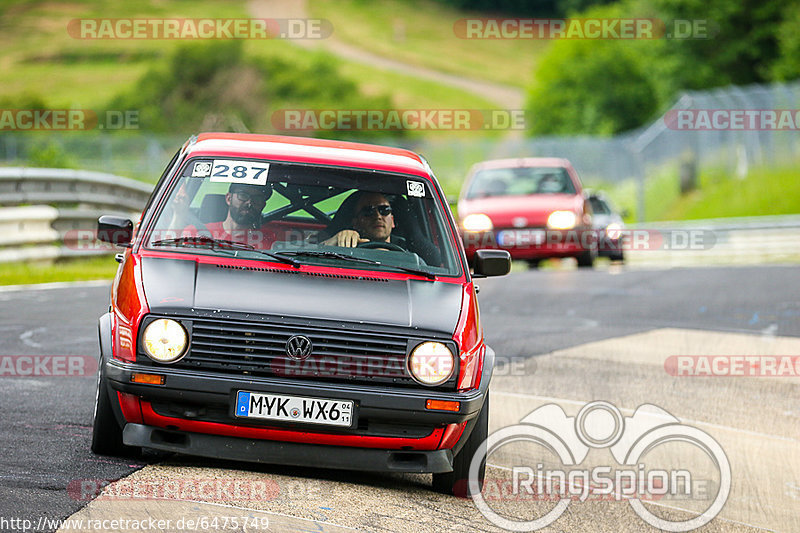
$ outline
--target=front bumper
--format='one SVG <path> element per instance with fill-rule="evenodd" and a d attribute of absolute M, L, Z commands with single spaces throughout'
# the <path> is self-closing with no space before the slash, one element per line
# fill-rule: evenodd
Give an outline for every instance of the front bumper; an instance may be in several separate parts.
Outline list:
<path fill-rule="evenodd" d="M 245 421 L 232 415 L 237 391 L 242 390 L 254 392 L 355 401 L 358 418 L 403 424 L 434 426 L 438 425 L 457 424 L 476 417 L 480 411 L 488 386 L 482 382 L 478 389 L 462 392 L 445 392 L 441 391 L 305 381 L 280 378 L 245 377 L 163 367 L 155 367 L 110 360 L 105 363 L 105 375 L 111 388 L 115 391 L 131 394 L 150 404 L 165 404 L 207 406 L 217 406 L 229 415 L 228 421 L 253 425 L 262 423 L 250 420 Z M 165 376 L 165 385 L 152 385 L 133 383 L 131 378 L 134 373 L 158 374 Z M 457 412 L 427 410 L 425 403 L 429 400 L 459 401 L 460 407 Z M 221 422 L 210 417 L 208 421 Z M 217 417 L 223 416 L 217 410 Z"/>
<path fill-rule="evenodd" d="M 471 433 L 488 393 L 495 357 L 494 351 L 486 346 L 479 388 L 463 392 L 454 392 L 292 380 L 287 378 L 237 376 L 163 366 L 157 368 L 120 361 L 109 357 L 112 352 L 110 313 L 99 319 L 101 369 L 107 381 L 109 396 L 126 444 L 195 455 L 261 462 L 292 464 L 315 464 L 320 467 L 411 472 L 446 472 L 452 470 L 452 459 L 460 450 Z M 355 426 L 345 429 L 236 418 L 232 412 L 237 390 L 355 401 Z M 163 374 L 166 379 L 164 386 L 132 383 L 131 376 L 136 372 Z M 459 401 L 458 412 L 426 410 L 427 399 Z"/>
<path fill-rule="evenodd" d="M 426 473 L 438 473 L 452 471 L 453 454 L 451 450 L 415 451 L 372 449 L 270 441 L 166 430 L 139 424 L 126 424 L 123 434 L 125 444 L 212 458 L 312 467 L 354 470 Z"/>
<path fill-rule="evenodd" d="M 447 392 L 292 381 L 288 379 L 262 378 L 243 379 L 239 376 L 222 375 L 163 367 L 156 372 L 167 377 L 164 386 L 131 383 L 131 375 L 136 372 L 155 373 L 153 367 L 112 360 L 104 362 L 104 370 L 120 424 L 124 427 L 123 438 L 125 444 L 199 456 L 270 463 L 379 471 L 426 472 L 446 472 L 452 470 L 452 460 L 471 433 L 486 397 L 495 354 L 487 348 L 480 388 L 464 392 Z M 238 390 L 355 401 L 355 424 L 349 428 L 324 428 L 305 424 L 236 418 L 233 414 L 234 398 Z M 458 412 L 426 410 L 428 399 L 459 401 Z M 130 417 L 130 403 L 123 409 L 120 394 L 136 400 L 136 416 Z"/>

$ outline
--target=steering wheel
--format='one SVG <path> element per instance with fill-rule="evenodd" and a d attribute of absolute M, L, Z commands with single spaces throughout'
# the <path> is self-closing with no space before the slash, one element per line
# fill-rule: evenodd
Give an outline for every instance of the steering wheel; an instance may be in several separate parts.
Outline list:
<path fill-rule="evenodd" d="M 369 241 L 367 242 L 358 244 L 357 247 L 361 248 L 370 249 L 381 249 L 381 248 L 393 251 L 407 252 L 408 251 L 396 244 L 390 242 L 376 241 Z"/>

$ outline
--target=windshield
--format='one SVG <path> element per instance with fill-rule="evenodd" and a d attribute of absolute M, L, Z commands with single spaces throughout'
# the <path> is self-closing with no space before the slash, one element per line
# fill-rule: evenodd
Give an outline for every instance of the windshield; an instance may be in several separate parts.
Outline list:
<path fill-rule="evenodd" d="M 468 199 L 497 196 L 520 196 L 538 194 L 575 194 L 576 190 L 565 168 L 556 167 L 514 167 L 512 168 L 496 168 L 480 170 L 474 176 L 466 195 Z"/>
<path fill-rule="evenodd" d="M 314 264 L 339 267 L 419 273 L 423 275 L 460 275 L 461 271 L 442 209 L 435 199 L 428 181 L 418 177 L 348 169 L 248 160 L 196 159 L 189 162 L 173 188 L 144 245 L 149 248 L 281 262 L 293 265 Z"/>
<path fill-rule="evenodd" d="M 594 214 L 611 214 L 611 210 L 606 202 L 596 197 L 590 197 L 589 199 L 592 210 Z"/>

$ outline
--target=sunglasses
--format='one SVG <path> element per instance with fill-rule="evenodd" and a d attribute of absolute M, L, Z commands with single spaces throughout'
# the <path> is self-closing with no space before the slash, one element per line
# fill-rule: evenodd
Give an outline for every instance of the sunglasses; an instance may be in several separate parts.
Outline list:
<path fill-rule="evenodd" d="M 375 211 L 381 216 L 388 216 L 392 214 L 392 206 L 383 204 L 381 205 L 377 205 L 365 206 L 359 210 L 358 215 L 360 217 L 364 217 L 364 218 L 372 216 Z"/>
<path fill-rule="evenodd" d="M 255 195 L 245 192 L 241 191 L 237 191 L 235 194 L 240 202 L 245 202 L 249 201 L 255 205 L 265 205 L 267 200 L 265 196 L 261 195 Z"/>

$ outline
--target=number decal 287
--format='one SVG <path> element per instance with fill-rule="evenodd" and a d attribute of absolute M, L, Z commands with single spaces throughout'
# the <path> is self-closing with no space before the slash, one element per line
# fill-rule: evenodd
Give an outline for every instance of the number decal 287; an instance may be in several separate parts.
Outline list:
<path fill-rule="evenodd" d="M 244 161 L 228 160 L 215 160 L 212 170 L 211 181 L 215 182 L 246 183 L 256 185 L 265 185 L 269 168 L 269 164 L 265 163 L 253 163 Z"/>

